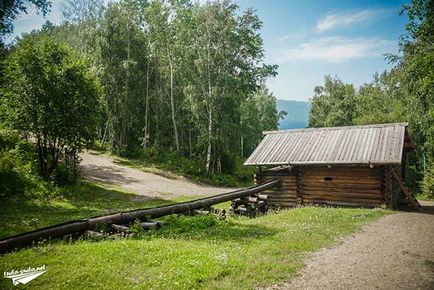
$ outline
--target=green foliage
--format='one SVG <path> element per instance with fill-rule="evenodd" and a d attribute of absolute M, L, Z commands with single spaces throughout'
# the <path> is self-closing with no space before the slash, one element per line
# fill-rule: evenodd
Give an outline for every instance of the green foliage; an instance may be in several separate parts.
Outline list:
<path fill-rule="evenodd" d="M 252 153 L 261 140 L 263 131 L 277 130 L 277 126 L 280 116 L 277 111 L 276 106 L 276 99 L 272 93 L 263 85 L 250 97 L 245 100 L 241 105 L 241 126 L 240 128 L 242 141 L 241 148 L 241 159 Z"/>
<path fill-rule="evenodd" d="M 63 185 L 75 181 L 75 172 L 73 172 L 62 163 L 55 172 L 55 177 L 54 182 L 48 182 L 41 179 L 38 172 L 37 156 L 35 146 L 22 138 L 17 132 L 8 130 L 0 130 L 0 198 L 3 202 L 9 198 L 40 198 L 45 199 L 55 197 L 59 194 L 59 190 L 58 185 Z"/>
<path fill-rule="evenodd" d="M 131 233 L 133 237 L 138 238 L 143 237 L 145 233 L 145 231 L 141 225 L 140 224 L 140 220 L 137 220 L 129 226 L 130 233 Z"/>
<path fill-rule="evenodd" d="M 59 159 L 66 154 L 68 166 L 75 169 L 78 151 L 93 140 L 98 117 L 98 97 L 99 91 L 98 84 L 95 78 L 90 72 L 86 64 L 77 54 L 67 47 L 46 37 L 37 38 L 29 35 L 23 39 L 9 56 L 5 63 L 5 79 L 7 80 L 4 99 L 2 97 L 3 116 L 9 126 L 31 135 L 36 139 L 39 162 L 40 173 L 45 179 L 49 179 L 56 170 Z"/>
<path fill-rule="evenodd" d="M 220 220 L 214 215 L 200 215 L 196 216 L 176 215 L 172 215 L 164 218 L 166 226 L 164 226 L 158 230 L 157 235 L 169 236 L 174 238 L 178 237 L 183 234 L 193 235 L 196 234 L 200 234 L 201 231 L 205 231 L 211 228 L 218 227 L 224 227 L 225 222 Z"/>
<path fill-rule="evenodd" d="M 268 130 L 276 128 L 278 118 L 275 111 L 275 98 L 261 87 L 268 76 L 275 75 L 276 66 L 263 65 L 263 43 L 258 31 L 263 24 L 251 9 L 241 13 L 237 5 L 229 1 L 215 1 L 201 5 L 188 1 L 127 1 L 111 2 L 105 7 L 100 0 L 67 2 L 65 14 L 68 22 L 42 30 L 39 34 L 48 34 L 55 39 L 64 40 L 88 57 L 98 74 L 104 88 L 103 97 L 104 116 L 99 124 L 98 131 L 101 143 L 110 143 L 112 152 L 125 157 L 140 157 L 140 147 L 157 147 L 161 150 L 175 151 L 198 160 L 205 165 L 207 171 L 219 174 L 223 171 L 231 171 L 229 167 L 240 156 L 245 157 L 258 142 L 262 129 Z M 242 107 L 252 106 L 260 120 L 246 116 Z M 255 128 L 254 132 L 247 132 L 247 136 L 241 136 L 244 126 Z"/>
<path fill-rule="evenodd" d="M 2 152 L 0 155 L 0 198 L 2 198 L 14 195 L 21 194 L 24 192 L 24 188 L 23 179 L 21 175 L 18 171 L 19 169 L 17 165 L 13 155 L 7 152 Z"/>
<path fill-rule="evenodd" d="M 27 186 L 31 183 L 30 177 L 30 173 L 32 169 L 32 154 L 33 148 L 23 141 L 22 141 L 17 132 L 2 130 L 0 132 L 0 198 L 4 199 L 5 197 L 9 197 L 17 195 L 23 195 Z"/>
<path fill-rule="evenodd" d="M 353 85 L 343 83 L 336 75 L 334 78 L 330 76 L 325 76 L 324 81 L 324 86 L 317 86 L 314 90 L 314 94 L 309 115 L 309 127 L 322 127 L 343 126 L 352 125 L 355 112 L 355 90 Z"/>
<path fill-rule="evenodd" d="M 434 197 L 434 164 L 431 164 L 424 175 L 422 182 L 422 187 L 421 185 L 422 190 L 422 194 L 427 197 L 433 199 Z"/>
<path fill-rule="evenodd" d="M 167 172 L 184 176 L 196 181 L 221 186 L 237 187 L 250 186 L 253 182 L 252 178 L 254 173 L 254 168 L 243 166 L 243 161 L 237 158 L 228 157 L 227 162 L 231 164 L 222 164 L 222 173 L 211 173 L 207 171 L 204 165 L 199 159 L 182 156 L 177 151 L 168 152 L 157 147 L 148 147 L 148 148 L 138 150 L 133 156 L 129 157 L 134 159 L 122 160 L 118 161 L 123 165 L 130 166 L 142 170 L 164 175 Z M 150 168 L 156 167 L 164 172 L 153 172 Z M 167 174 L 167 177 L 172 178 L 171 174 Z"/>
<path fill-rule="evenodd" d="M 381 74 L 374 74 L 374 80 L 370 83 L 364 84 L 359 88 L 356 101 L 357 101 L 356 115 L 354 121 L 355 124 L 377 124 L 382 123 L 405 122 L 407 119 L 404 110 L 404 91 L 399 87 L 400 77 L 400 73 L 398 69 L 393 69 L 389 72 L 386 71 Z"/>

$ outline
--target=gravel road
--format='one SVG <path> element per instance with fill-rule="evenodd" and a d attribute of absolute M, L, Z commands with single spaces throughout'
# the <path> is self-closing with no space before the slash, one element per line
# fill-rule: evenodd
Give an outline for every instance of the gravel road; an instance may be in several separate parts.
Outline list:
<path fill-rule="evenodd" d="M 118 186 L 127 191 L 151 197 L 158 197 L 168 199 L 172 197 L 199 195 L 213 195 L 231 191 L 235 189 L 199 185 L 183 178 L 171 179 L 158 175 L 141 171 L 124 166 L 115 164 L 113 158 L 106 156 L 93 154 L 89 152 L 85 152 L 79 155 L 82 159 L 80 166 L 83 177 L 88 180 L 100 183 Z"/>
<path fill-rule="evenodd" d="M 282 288 L 287 289 L 434 289 L 434 202 L 421 202 L 424 209 L 423 213 L 411 212 L 402 212 L 398 214 L 385 216 L 380 219 L 365 226 L 359 233 L 344 239 L 339 243 L 314 254 L 306 260 L 306 265 L 299 276 Z"/>

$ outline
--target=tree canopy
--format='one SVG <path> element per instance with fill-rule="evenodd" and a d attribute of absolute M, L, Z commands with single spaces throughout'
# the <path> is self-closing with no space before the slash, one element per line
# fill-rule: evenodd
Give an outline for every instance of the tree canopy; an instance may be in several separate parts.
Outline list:
<path fill-rule="evenodd" d="M 8 57 L 5 63 L 5 76 L 7 80 L 5 93 L 2 99 L 2 114 L 8 126 L 30 135 L 36 140 L 41 175 L 48 180 L 56 169 L 60 157 L 66 155 L 75 166 L 78 151 L 84 146 L 93 140 L 98 120 L 99 94 L 98 82 L 84 61 L 77 54 L 67 47 L 46 38 L 36 39 L 30 36 L 23 39 Z"/>
<path fill-rule="evenodd" d="M 100 82 L 101 118 L 94 131 L 100 144 L 107 145 L 112 152 L 125 156 L 135 157 L 146 148 L 153 147 L 199 161 L 208 173 L 231 173 L 233 166 L 225 166 L 250 153 L 260 141 L 260 131 L 277 129 L 278 117 L 275 107 L 275 98 L 265 88 L 266 79 L 276 74 L 277 66 L 265 64 L 263 42 L 259 33 L 262 23 L 252 9 L 241 12 L 238 6 L 230 1 L 212 1 L 202 4 L 188 0 L 178 1 L 153 1 L 123 0 L 106 4 L 101 0 L 84 1 L 66 1 L 64 9 L 65 21 L 58 25 L 47 23 L 42 29 L 29 33 L 33 39 L 43 39 L 53 43 L 60 43 L 73 49 L 91 65 L 91 70 Z M 25 38 L 18 41 L 17 48 L 24 46 Z M 10 83 L 9 88 L 14 88 L 15 84 Z"/>

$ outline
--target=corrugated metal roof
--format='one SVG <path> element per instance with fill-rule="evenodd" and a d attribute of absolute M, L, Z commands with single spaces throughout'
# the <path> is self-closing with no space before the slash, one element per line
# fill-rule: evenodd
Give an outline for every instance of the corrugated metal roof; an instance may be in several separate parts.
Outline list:
<path fill-rule="evenodd" d="M 394 123 L 390 124 L 383 124 L 360 126 L 315 128 L 264 132 L 265 137 L 244 164 L 247 165 L 279 165 L 290 164 L 294 165 L 323 164 L 399 164 L 401 161 L 404 142 L 405 131 L 408 124 L 404 123 Z"/>

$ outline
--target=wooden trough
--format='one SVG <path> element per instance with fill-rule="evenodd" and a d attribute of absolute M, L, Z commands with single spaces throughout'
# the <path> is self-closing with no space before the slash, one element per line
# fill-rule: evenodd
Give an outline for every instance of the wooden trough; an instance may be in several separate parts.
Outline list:
<path fill-rule="evenodd" d="M 260 185 L 249 188 L 198 199 L 169 205 L 145 209 L 141 209 L 123 212 L 80 220 L 72 221 L 28 232 L 0 240 L 0 253 L 4 253 L 16 249 L 24 247 L 38 241 L 57 238 L 72 234 L 81 233 L 87 231 L 91 231 L 103 224 L 108 225 L 118 231 L 126 231 L 123 225 L 129 224 L 138 219 L 145 222 L 150 219 L 157 218 L 168 215 L 190 212 L 196 209 L 208 208 L 213 205 L 228 201 L 253 195 L 279 185 L 281 181 L 276 179 L 264 183 Z M 145 226 L 151 226 L 148 222 Z"/>

